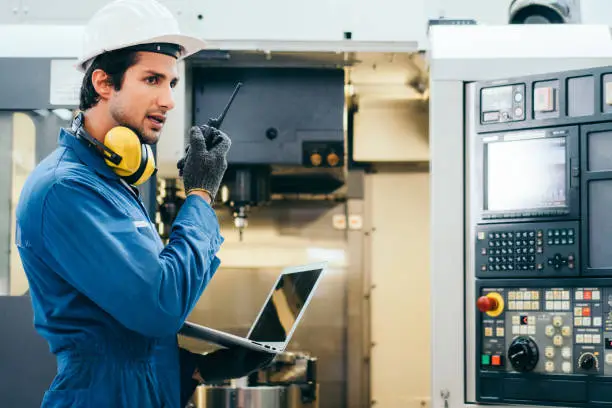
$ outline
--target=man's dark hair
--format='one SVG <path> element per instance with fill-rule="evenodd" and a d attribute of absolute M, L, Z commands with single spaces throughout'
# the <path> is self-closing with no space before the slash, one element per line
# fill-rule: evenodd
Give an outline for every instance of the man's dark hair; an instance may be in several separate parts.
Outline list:
<path fill-rule="evenodd" d="M 79 110 L 84 111 L 96 105 L 99 100 L 99 95 L 94 88 L 92 81 L 92 74 L 96 69 L 100 69 L 108 74 L 110 84 L 114 86 L 115 90 L 120 90 L 123 82 L 125 71 L 138 62 L 138 51 L 127 49 L 122 49 L 103 53 L 95 59 L 91 65 L 87 70 L 84 76 L 80 91 L 80 103 Z"/>

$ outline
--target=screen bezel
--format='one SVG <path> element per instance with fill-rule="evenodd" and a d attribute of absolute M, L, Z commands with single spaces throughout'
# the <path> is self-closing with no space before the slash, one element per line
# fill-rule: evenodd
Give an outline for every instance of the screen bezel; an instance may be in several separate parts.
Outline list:
<path fill-rule="evenodd" d="M 575 219 L 579 217 L 579 180 L 579 133 L 577 127 L 563 127 L 561 128 L 553 128 L 493 133 L 491 134 L 479 134 L 478 160 L 482 171 L 478 181 L 480 205 L 480 221 L 484 223 L 516 220 L 539 219 L 560 220 Z M 506 143 L 502 140 L 507 136 L 513 140 L 518 138 L 522 140 L 565 137 L 566 141 L 565 147 L 566 163 L 565 179 L 566 187 L 566 204 L 562 206 L 543 208 L 527 208 L 519 210 L 490 210 L 485 208 L 488 192 L 487 143 Z"/>
<path fill-rule="evenodd" d="M 283 351 L 289 343 L 305 312 L 314 296 L 315 293 L 322 279 L 327 272 L 328 262 L 320 262 L 299 266 L 286 268 L 277 278 L 261 307 L 246 336 L 247 339 L 262 345 L 272 345 L 279 351 Z M 304 303 L 289 333 L 288 332 L 284 342 L 270 342 L 258 340 L 253 340 L 251 337 L 258 323 L 261 318 L 266 306 L 270 300 L 276 288 L 283 277 L 287 274 L 292 274 L 302 272 L 307 272 L 314 271 L 316 270 L 320 270 L 318 277 L 310 293 Z"/>

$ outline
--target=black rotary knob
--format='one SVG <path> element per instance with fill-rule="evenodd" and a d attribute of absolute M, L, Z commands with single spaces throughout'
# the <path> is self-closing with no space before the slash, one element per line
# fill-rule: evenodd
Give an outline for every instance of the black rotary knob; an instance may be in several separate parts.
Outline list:
<path fill-rule="evenodd" d="M 584 353 L 579 359 L 579 365 L 581 369 L 586 370 L 590 370 L 594 368 L 596 368 L 596 363 L 597 363 L 596 359 L 594 355 L 590 353 Z"/>
<path fill-rule="evenodd" d="M 528 337 L 518 337 L 510 344 L 508 351 L 508 358 L 513 368 L 519 372 L 527 372 L 533 370 L 536 366 L 539 359 L 539 352 L 536 343 Z"/>

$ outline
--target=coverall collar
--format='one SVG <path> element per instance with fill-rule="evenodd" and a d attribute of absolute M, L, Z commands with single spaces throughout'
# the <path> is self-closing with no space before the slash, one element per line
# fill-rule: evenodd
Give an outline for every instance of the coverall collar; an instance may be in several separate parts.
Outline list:
<path fill-rule="evenodd" d="M 116 180 L 120 178 L 106 163 L 102 156 L 93 150 L 95 147 L 89 147 L 83 142 L 77 139 L 71 132 L 64 128 L 61 127 L 58 141 L 59 145 L 67 147 L 73 150 L 79 159 L 85 164 L 93 169 L 98 174 L 108 179 Z"/>

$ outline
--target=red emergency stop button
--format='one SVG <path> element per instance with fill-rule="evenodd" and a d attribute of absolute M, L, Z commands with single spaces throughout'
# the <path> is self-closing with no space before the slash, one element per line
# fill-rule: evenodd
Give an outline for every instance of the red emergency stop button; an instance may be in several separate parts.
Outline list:
<path fill-rule="evenodd" d="M 493 355 L 491 359 L 491 364 L 494 366 L 500 366 L 501 364 L 501 356 L 497 355 Z"/>
<path fill-rule="evenodd" d="M 496 299 L 492 297 L 485 296 L 481 296 L 477 301 L 477 306 L 480 311 L 484 313 L 484 312 L 493 311 L 497 309 L 498 307 L 498 303 Z"/>
<path fill-rule="evenodd" d="M 487 314 L 488 316 L 495 317 L 499 316 L 504 310 L 504 299 L 499 293 L 495 292 L 490 292 L 485 295 L 478 298 L 476 302 L 477 308 L 482 312 Z"/>

